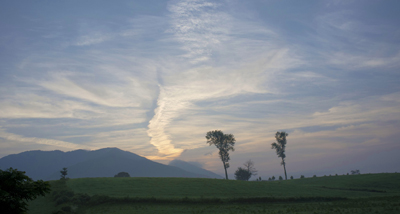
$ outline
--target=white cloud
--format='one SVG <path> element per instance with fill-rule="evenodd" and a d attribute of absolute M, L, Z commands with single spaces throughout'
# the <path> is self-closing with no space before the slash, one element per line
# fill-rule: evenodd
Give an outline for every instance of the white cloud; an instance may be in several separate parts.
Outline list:
<path fill-rule="evenodd" d="M 279 38 L 272 38 L 273 33 L 268 29 L 253 22 L 248 23 L 241 21 L 235 24 L 235 18 L 217 9 L 220 5 L 203 1 L 181 1 L 169 6 L 172 19 L 172 30 L 176 39 L 181 42 L 183 48 L 187 53 L 184 57 L 189 59 L 189 62 L 179 59 L 171 59 L 162 71 L 163 83 L 160 87 L 160 92 L 157 102 L 158 106 L 155 111 L 155 115 L 149 123 L 148 133 L 151 138 L 150 143 L 157 147 L 161 155 L 179 155 L 184 149 L 197 147 L 188 142 L 186 146 L 176 148 L 176 142 L 171 142 L 171 136 L 167 131 L 172 122 L 184 115 L 197 101 L 209 100 L 249 93 L 270 93 L 270 89 L 273 89 L 272 84 L 268 85 L 272 80 L 272 76 L 276 73 L 292 67 L 300 62 L 289 49 L 280 46 Z M 266 40 L 242 38 L 242 34 L 246 31 L 249 36 L 262 33 L 268 36 Z M 208 60 L 209 66 L 193 63 L 200 59 Z"/>
<path fill-rule="evenodd" d="M 11 133 L 9 133 L 1 129 L 0 130 L 0 138 L 2 138 L 9 141 L 13 141 L 26 143 L 27 142 L 52 146 L 59 147 L 72 150 L 73 149 L 82 149 L 82 147 L 87 147 L 85 146 L 71 143 L 63 141 L 51 139 L 42 138 L 30 137 L 25 137 Z"/>
<path fill-rule="evenodd" d="M 386 57 L 377 55 L 375 53 L 367 55 L 365 54 L 354 54 L 343 52 L 334 52 L 329 58 L 328 62 L 335 65 L 348 69 L 379 68 L 394 68 L 400 66 L 400 52 L 395 55 Z"/>
<path fill-rule="evenodd" d="M 327 63 L 338 67 L 342 69 L 350 70 L 373 69 L 379 68 L 382 69 L 392 69 L 400 66 L 400 54 L 398 50 L 398 45 L 391 43 L 387 36 L 397 30 L 392 26 L 384 24 L 376 24 L 368 23 L 363 20 L 357 19 L 357 14 L 349 9 L 345 9 L 323 14 L 315 18 L 316 25 L 315 28 L 317 34 L 313 36 L 317 43 L 323 47 L 318 50 L 320 56 L 324 57 Z"/>
<path fill-rule="evenodd" d="M 81 36 L 78 40 L 75 45 L 78 46 L 85 46 L 97 44 L 104 42 L 111 39 L 111 36 L 108 36 L 101 33 L 92 33 L 94 34 L 90 35 Z"/>
<path fill-rule="evenodd" d="M 175 35 L 176 40 L 183 43 L 182 49 L 188 53 L 183 56 L 189 59 L 193 63 L 208 61 L 212 54 L 212 49 L 214 48 L 222 42 L 227 39 L 227 34 L 229 30 L 230 20 L 231 18 L 228 14 L 214 10 L 218 5 L 218 4 L 200 0 L 190 1 L 192 0 L 184 0 L 169 5 L 169 9 L 171 13 L 172 21 L 172 31 Z"/>
<path fill-rule="evenodd" d="M 91 74 L 90 78 L 78 75 L 74 77 L 80 79 L 81 83 L 77 83 L 76 81 L 72 81 L 68 76 L 63 73 L 53 73 L 50 80 L 44 81 L 39 81 L 37 84 L 47 89 L 66 96 L 92 102 L 96 104 L 113 107 L 137 107 L 141 106 L 140 99 L 144 97 L 139 92 L 137 96 L 134 90 L 147 90 L 141 88 L 141 82 L 131 77 L 129 83 L 123 81 L 118 85 L 113 84 L 113 85 L 100 82 L 95 80 L 96 76 Z M 131 92 L 126 90 L 130 88 Z"/>

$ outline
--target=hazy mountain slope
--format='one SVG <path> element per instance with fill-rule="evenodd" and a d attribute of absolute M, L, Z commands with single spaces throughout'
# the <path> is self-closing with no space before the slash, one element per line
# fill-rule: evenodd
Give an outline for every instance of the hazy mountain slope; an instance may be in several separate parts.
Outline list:
<path fill-rule="evenodd" d="M 58 179 L 60 176 L 60 170 L 64 167 L 68 167 L 68 177 L 72 178 L 89 177 L 112 177 L 119 172 L 123 171 L 128 172 L 131 176 L 140 177 L 208 177 L 203 175 L 195 174 L 173 166 L 169 166 L 154 162 L 138 155 L 125 151 L 120 150 L 116 148 L 107 148 L 93 151 L 78 150 L 69 152 L 55 151 L 30 151 L 4 157 L 0 159 L 0 169 L 5 169 L 12 167 L 25 172 L 29 176 L 35 180 L 39 179 L 48 180 Z"/>
<path fill-rule="evenodd" d="M 44 179 L 49 176 L 56 171 L 60 171 L 63 167 L 67 167 L 75 164 L 85 160 L 90 157 L 86 155 L 90 152 L 83 150 L 77 150 L 69 152 L 64 152 L 56 150 L 57 151 L 30 151 L 24 152 L 17 154 L 9 155 L 0 159 L 0 169 L 6 169 L 12 167 L 22 171 L 25 171 L 28 176 L 35 180 L 40 179 Z"/>
<path fill-rule="evenodd" d="M 121 155 L 120 153 L 114 152 L 106 154 L 101 157 L 84 161 L 68 167 L 68 177 L 72 178 L 93 177 L 112 177 L 119 172 L 125 171 L 129 173 L 131 177 L 197 177 L 201 178 L 206 176 L 195 174 L 176 167 L 164 165 L 159 163 L 154 162 L 144 158 L 135 160 L 128 156 Z M 51 180 L 58 179 L 60 174 L 59 172 L 56 172 L 46 179 Z"/>
<path fill-rule="evenodd" d="M 186 171 L 191 172 L 196 174 L 200 174 L 205 176 L 209 178 L 214 178 L 223 179 L 223 177 L 213 172 L 206 170 L 202 168 L 189 163 L 181 160 L 174 160 L 169 163 L 170 166 L 174 166 L 182 169 Z"/>

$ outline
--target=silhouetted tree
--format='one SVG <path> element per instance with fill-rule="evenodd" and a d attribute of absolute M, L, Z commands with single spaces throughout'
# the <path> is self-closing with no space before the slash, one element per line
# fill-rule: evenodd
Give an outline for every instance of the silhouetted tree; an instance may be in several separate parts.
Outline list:
<path fill-rule="evenodd" d="M 235 179 L 238 180 L 248 181 L 250 179 L 251 175 L 251 174 L 248 170 L 241 167 L 239 167 L 236 171 L 234 175 L 235 175 Z"/>
<path fill-rule="evenodd" d="M 61 175 L 61 179 L 65 179 L 67 174 L 67 168 L 64 167 L 62 171 L 60 171 Z"/>
<path fill-rule="evenodd" d="M 282 176 L 279 176 L 279 180 L 283 180 Z"/>
<path fill-rule="evenodd" d="M 302 179 L 305 178 L 304 174 L 303 176 L 302 174 L 300 178 Z"/>
<path fill-rule="evenodd" d="M 50 186 L 49 182 L 44 182 L 43 180 L 33 181 L 30 177 L 26 176 L 24 171 L 19 171 L 16 169 L 10 168 L 4 171 L 0 169 L 0 207 L 1 213 L 11 213 L 15 214 L 26 213 L 27 209 L 27 201 L 33 200 L 38 196 L 42 195 L 43 196 L 50 191 Z"/>
<path fill-rule="evenodd" d="M 288 133 L 284 132 L 277 132 L 275 136 L 277 142 L 272 143 L 272 149 L 275 149 L 278 156 L 279 157 L 282 159 L 281 165 L 283 165 L 285 174 L 285 178 L 287 181 L 287 175 L 285 165 L 285 157 L 286 157 L 285 153 L 285 149 L 287 141 L 286 138 L 288 135 Z"/>
<path fill-rule="evenodd" d="M 253 175 L 257 175 L 257 171 L 254 167 L 254 162 L 250 160 L 249 160 L 244 163 L 245 168 L 243 168 L 239 167 L 237 171 L 235 172 L 235 176 L 236 180 L 244 180 L 248 181 Z M 261 181 L 261 176 L 260 179 Z M 245 171 L 247 172 L 244 172 Z"/>
<path fill-rule="evenodd" d="M 294 179 L 292 175 L 290 178 L 290 179 Z"/>
<path fill-rule="evenodd" d="M 113 177 L 130 177 L 129 173 L 125 172 L 120 172 Z"/>
<path fill-rule="evenodd" d="M 257 171 L 254 167 L 254 163 L 251 159 L 247 161 L 244 163 L 244 165 L 248 172 L 249 171 L 251 175 L 252 176 L 253 176 L 257 175 Z"/>
<path fill-rule="evenodd" d="M 351 175 L 356 175 L 360 174 L 360 170 L 351 170 Z"/>
<path fill-rule="evenodd" d="M 211 131 L 207 132 L 206 136 L 207 142 L 210 146 L 215 145 L 219 150 L 219 155 L 223 164 L 225 172 L 226 179 L 228 179 L 227 168 L 229 168 L 229 162 L 230 158 L 229 155 L 229 151 L 234 151 L 234 145 L 236 140 L 232 134 L 224 134 L 222 131 L 218 130 L 214 130 L 216 131 Z"/>
<path fill-rule="evenodd" d="M 270 179 L 274 181 L 275 180 L 275 176 L 271 176 L 273 177 Z"/>

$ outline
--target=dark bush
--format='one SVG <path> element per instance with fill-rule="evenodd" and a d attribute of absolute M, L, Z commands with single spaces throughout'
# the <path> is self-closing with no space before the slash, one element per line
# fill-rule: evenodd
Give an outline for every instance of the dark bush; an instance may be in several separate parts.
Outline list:
<path fill-rule="evenodd" d="M 251 172 L 243 168 L 239 167 L 235 172 L 235 179 L 238 180 L 248 181 L 252 175 Z"/>
<path fill-rule="evenodd" d="M 58 205 L 72 201 L 70 200 L 72 199 L 68 197 L 64 195 L 60 197 L 56 200 L 56 205 Z"/>
<path fill-rule="evenodd" d="M 305 178 L 304 175 L 301 175 L 300 179 L 301 177 L 301 179 Z"/>
<path fill-rule="evenodd" d="M 65 206 L 61 208 L 62 211 L 67 212 L 71 212 L 72 210 L 71 206 Z"/>
<path fill-rule="evenodd" d="M 78 193 L 77 195 L 76 193 L 72 200 L 74 203 L 79 204 L 85 204 L 89 202 L 91 198 L 88 194 L 84 193 Z"/>
<path fill-rule="evenodd" d="M 89 198 L 91 199 L 88 202 L 91 204 L 96 205 L 108 202 L 110 202 L 110 198 L 111 199 L 109 196 L 103 195 L 95 195 Z"/>
<path fill-rule="evenodd" d="M 316 178 L 318 176 L 314 175 L 313 174 L 313 178 Z"/>
<path fill-rule="evenodd" d="M 129 173 L 125 172 L 120 172 L 113 177 L 130 177 Z"/>
<path fill-rule="evenodd" d="M 66 197 L 70 198 L 74 196 L 74 192 L 69 190 L 61 190 L 57 191 L 54 191 L 52 194 L 54 200 L 56 200 L 62 196 L 66 196 Z"/>

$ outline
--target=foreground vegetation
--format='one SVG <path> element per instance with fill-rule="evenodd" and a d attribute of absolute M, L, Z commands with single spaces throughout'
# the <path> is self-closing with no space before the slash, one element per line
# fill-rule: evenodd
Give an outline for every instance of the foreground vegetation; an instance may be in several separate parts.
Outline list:
<path fill-rule="evenodd" d="M 188 213 L 400 213 L 400 174 L 393 173 L 391 174 L 374 174 L 309 178 L 280 181 L 262 182 L 252 182 L 228 180 L 210 179 L 176 178 L 93 178 L 71 179 L 67 181 L 65 186 L 59 181 L 52 181 L 53 193 L 38 199 L 30 203 L 30 213 L 50 213 L 64 209 L 73 213 Z"/>

